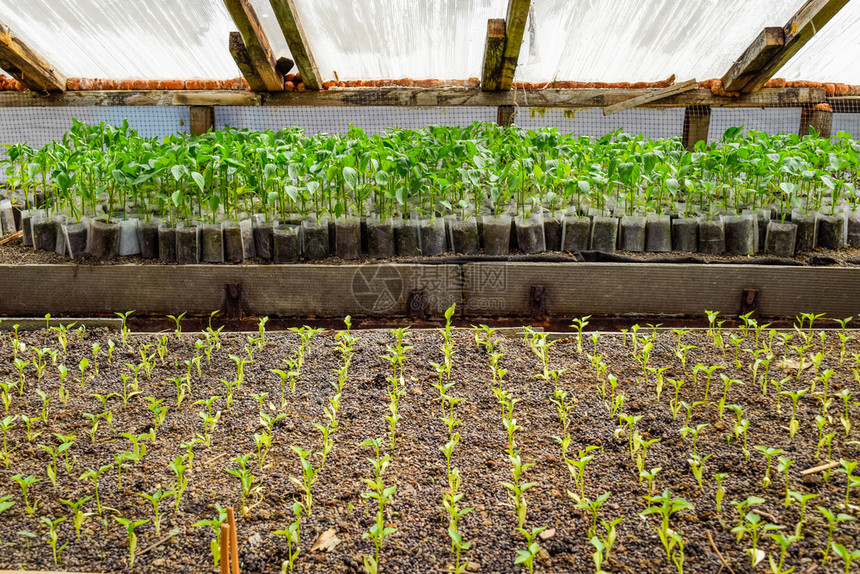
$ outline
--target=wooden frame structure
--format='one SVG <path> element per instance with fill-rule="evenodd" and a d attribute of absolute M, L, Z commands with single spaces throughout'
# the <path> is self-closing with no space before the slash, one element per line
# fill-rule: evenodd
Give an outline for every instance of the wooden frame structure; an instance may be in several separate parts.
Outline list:
<path fill-rule="evenodd" d="M 31 90 L 39 92 L 63 92 L 66 88 L 66 77 L 54 69 L 51 65 L 19 38 L 0 21 L 0 67 L 26 86 Z"/>

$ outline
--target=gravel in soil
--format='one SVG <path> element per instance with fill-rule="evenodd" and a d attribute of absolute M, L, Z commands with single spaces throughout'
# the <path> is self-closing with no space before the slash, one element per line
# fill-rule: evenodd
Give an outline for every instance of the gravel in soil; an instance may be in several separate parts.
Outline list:
<path fill-rule="evenodd" d="M 126 351 L 116 331 L 71 332 L 67 351 L 61 350 L 58 331 L 22 333 L 18 355 L 24 362 L 38 360 L 36 349 L 57 349 L 56 365 L 48 357 L 40 380 L 33 364 L 23 366 L 24 394 L 18 395 L 19 372 L 13 362 L 11 334 L 0 334 L 0 381 L 10 386 L 8 464 L 0 466 L 2 491 L 16 503 L 2 514 L 0 568 L 55 569 L 46 525 L 39 518 L 70 518 L 57 526 L 63 569 L 103 572 L 128 571 L 128 536 L 114 516 L 151 521 L 139 526 L 135 572 L 212 572 L 211 528 L 193 524 L 217 517 L 216 504 L 236 507 L 242 572 L 275 572 L 287 557 L 286 538 L 272 534 L 292 522 L 292 503 L 303 495 L 289 477 L 300 477 L 300 462 L 291 446 L 320 451 L 323 438 L 315 425 L 326 422 L 342 357 L 335 331 L 320 332 L 309 348 L 294 390 L 281 405 L 281 380 L 271 369 L 283 369 L 300 347 L 296 332 L 268 333 L 262 349 L 245 334 L 224 333 L 208 364 L 201 333 L 132 334 Z M 750 368 L 768 337 L 766 330 L 757 343 L 752 332 L 738 341 L 737 367 L 732 332 L 723 331 L 724 351 L 704 331 L 683 333 L 682 343 L 691 346 L 682 365 L 675 332 L 653 334 L 643 326 L 633 351 L 632 335 L 611 334 L 585 335 L 580 353 L 575 336 L 558 340 L 549 349 L 548 369 L 561 372 L 556 384 L 571 400 L 568 460 L 590 445 L 599 447 L 585 467 L 584 493 L 590 500 L 611 492 L 598 514 L 603 521 L 623 518 L 605 570 L 613 572 L 675 572 L 658 537 L 659 516 L 639 516 L 648 507 L 646 483 L 639 480 L 625 423 L 608 412 L 613 391 L 601 382 L 601 364 L 619 381 L 613 395 L 624 395 L 623 415 L 637 417 L 635 427 L 643 441 L 655 441 L 647 451 L 644 469 L 660 468 L 651 491 L 656 496 L 665 489 L 694 505 L 671 516 L 670 527 L 684 537 L 686 571 L 716 573 L 725 570 L 708 539 L 709 533 L 734 572 L 750 572 L 749 535 L 738 542 L 731 530 L 739 521 L 733 502 L 757 495 L 765 502 L 753 508 L 763 520 L 793 532 L 800 518 L 800 503 L 785 504 L 785 476 L 771 466 L 772 485 L 762 486 L 767 460 L 754 446 L 779 447 L 793 463 L 788 470 L 789 489 L 810 496 L 800 539 L 789 546 L 785 566 L 800 572 L 843 572 L 842 562 L 833 554 L 819 567 L 829 531 L 816 505 L 857 517 L 857 493 L 845 508 L 846 475 L 837 471 L 801 475 L 801 471 L 830 460 L 858 460 L 857 434 L 840 424 L 846 408 L 837 391 L 858 392 L 859 332 L 849 331 L 845 359 L 841 364 L 838 333 L 829 331 L 824 342 L 815 331 L 800 369 L 800 333 L 785 344 L 781 335 L 772 339 L 768 378 L 793 391 L 807 387 L 830 370 L 827 404 L 822 380 L 798 401 L 798 434 L 790 439 L 791 399 L 782 395 L 778 412 L 776 386 L 769 384 L 764 395 Z M 396 445 L 391 449 L 388 432 L 390 363 L 380 357 L 396 339 L 387 331 L 360 331 L 341 396 L 334 445 L 314 485 L 312 514 L 302 519 L 298 572 L 357 572 L 373 545 L 362 536 L 374 522 L 376 506 L 361 496 L 373 474 L 364 440 L 380 436 L 392 462 L 383 476 L 386 485 L 397 485 L 385 522 L 398 530 L 382 546 L 381 572 L 445 572 L 452 566 L 452 553 L 442 501 L 448 483 L 442 447 L 448 440 L 433 363 L 444 364 L 441 333 L 431 330 L 409 332 Z M 508 573 L 525 571 L 513 559 L 526 546 L 504 483 L 512 480 L 508 440 L 486 350 L 476 344 L 474 331 L 454 330 L 450 396 L 464 399 L 455 406 L 460 438 L 451 460 L 461 476 L 462 507 L 475 507 L 460 520 L 459 531 L 472 547 L 464 553 L 468 571 Z M 526 528 L 548 527 L 535 560 L 537 572 L 593 572 L 593 547 L 586 533 L 592 520 L 569 495 L 577 490 L 557 438 L 565 435 L 554 403 L 554 381 L 534 377 L 545 369 L 528 341 L 493 336 L 499 367 L 507 370 L 500 387 L 515 396 L 515 447 L 528 464 L 521 480 L 535 483 L 527 492 Z M 208 447 L 197 443 L 177 509 L 174 496 L 163 500 L 161 538 L 155 536 L 151 503 L 138 495 L 176 487 L 176 476 L 169 464 L 188 450 L 181 444 L 203 433 L 206 405 L 195 402 L 215 397 L 211 412 L 221 412 Z M 124 461 L 120 487 L 115 458 L 134 449 L 120 433 L 145 434 L 154 423 L 145 397 L 164 399 L 168 414 L 138 462 Z M 693 406 L 689 426 L 704 425 L 696 444 L 698 455 L 707 456 L 702 489 L 690 470 L 694 442 L 679 431 L 686 424 L 684 407 L 673 417 L 675 390 L 670 380 L 684 380 L 677 399 Z M 263 501 L 241 516 L 240 481 L 225 470 L 239 468 L 233 458 L 249 453 L 253 484 L 262 486 Z M 77 540 L 69 507 L 61 502 L 95 495 L 92 481 L 78 479 L 86 470 L 114 464 L 99 477 L 100 517 L 93 498 L 82 505 L 88 515 Z M 58 446 L 56 434 L 75 435 L 68 473 L 61 454 L 56 488 L 45 473 L 52 456 L 38 445 Z M 262 433 L 259 399 L 266 415 L 287 414 L 275 424 L 271 449 L 260 468 L 254 435 Z M 740 381 L 729 388 L 726 404 L 740 406 L 748 426 L 746 441 L 736 435 L 734 406 L 720 418 L 717 406 L 724 388 L 719 373 Z M 151 377 L 138 369 L 139 393 L 123 407 L 124 378 L 131 384 L 143 353 L 153 358 Z M 840 523 L 834 539 L 851 550 L 858 547 L 860 520 Z M 21 490 L 11 478 L 18 474 L 40 478 L 27 492 L 36 512 L 27 513 Z M 113 420 L 101 420 L 92 444 L 88 414 L 104 412 L 98 393 L 105 397 Z M 224 398 L 250 348 L 254 352 L 229 408 Z M 823 433 L 833 433 L 832 445 L 818 451 L 819 433 L 814 419 L 828 404 Z M 341 541 L 327 553 L 309 549 L 330 528 Z M 717 365 L 705 404 L 705 373 L 691 374 L 696 365 Z M 716 509 L 714 473 L 725 473 L 723 508 Z M 177 381 L 190 373 L 191 390 L 177 409 Z M 647 384 L 640 363 L 646 337 L 651 343 Z M 61 403 L 59 365 L 68 367 L 66 404 Z M 778 545 L 763 534 L 758 547 L 778 558 Z M 848 421 L 860 425 L 860 407 L 848 401 Z M 156 350 L 163 336 L 168 343 L 163 363 Z M 34 419 L 28 441 L 24 415 Z M 663 378 L 662 394 L 657 399 L 657 374 Z M 81 390 L 81 360 L 88 360 Z M 817 368 L 809 356 L 824 353 Z M 109 338 L 117 345 L 108 362 Z M 49 400 L 42 420 L 43 401 L 37 389 Z M 156 545 L 172 529 L 175 536 Z M 94 361 L 93 345 L 102 347 Z M 767 559 L 754 570 L 766 570 Z"/>

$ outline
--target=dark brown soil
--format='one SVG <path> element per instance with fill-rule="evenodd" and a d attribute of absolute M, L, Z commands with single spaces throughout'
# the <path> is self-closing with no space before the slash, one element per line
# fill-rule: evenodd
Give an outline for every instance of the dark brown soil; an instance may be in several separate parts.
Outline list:
<path fill-rule="evenodd" d="M 143 397 L 165 398 L 171 409 L 141 462 L 124 464 L 120 490 L 115 467 L 104 473 L 98 483 L 105 516 L 91 515 L 78 542 L 70 519 L 58 526 L 64 569 L 103 572 L 127 571 L 128 551 L 125 529 L 112 518 L 152 519 L 151 504 L 136 493 L 172 488 L 176 479 L 167 464 L 186 450 L 178 445 L 203 429 L 198 400 L 226 393 L 220 379 L 236 380 L 236 367 L 229 355 L 246 356 L 247 334 L 222 334 L 223 347 L 193 380 L 193 392 L 177 410 L 173 377 L 183 376 L 200 333 L 184 333 L 179 342 L 171 331 L 165 366 L 157 359 L 151 380 L 141 374 L 140 391 L 125 410 L 119 397 L 108 400 L 114 422 L 100 426 L 93 446 L 85 413 L 101 413 L 101 404 L 91 393 L 122 392 L 121 375 L 130 375 L 141 345 L 155 343 L 161 334 L 131 335 L 132 351 L 115 350 L 112 364 L 107 364 L 107 338 L 120 342 L 118 332 L 94 331 L 71 335 L 68 353 L 59 352 L 58 363 L 68 365 L 69 403 L 58 401 L 58 368 L 49 362 L 40 383 L 32 366 L 27 366 L 24 397 L 14 391 L 9 415 L 18 416 L 9 435 L 10 465 L 0 468 L 1 494 L 10 494 L 15 503 L 0 519 L 0 568 L 54 569 L 47 528 L 38 518 L 72 516 L 61 500 L 93 495 L 92 483 L 77 479 L 87 469 L 110 464 L 131 445 L 119 432 L 146 433 L 153 421 Z M 691 424 L 711 424 L 699 436 L 698 453 L 715 455 L 706 464 L 704 491 L 700 490 L 686 460 L 692 455 L 692 439 L 682 440 L 683 412 L 674 421 L 670 407 L 674 389 L 667 383 L 658 402 L 653 382 L 644 385 L 640 363 L 633 358 L 630 336 L 602 334 L 597 348 L 626 398 L 623 413 L 643 417 L 636 426 L 646 439 L 662 439 L 648 450 L 646 468 L 661 467 L 653 491 L 668 490 L 696 506 L 673 516 L 670 527 L 682 533 L 686 546 L 686 572 L 717 573 L 724 569 L 709 542 L 707 531 L 735 573 L 750 572 L 747 536 L 740 544 L 730 532 L 739 517 L 731 502 L 758 495 L 767 501 L 757 508 L 766 521 L 794 530 L 800 505 L 784 508 L 784 477 L 772 469 L 773 485 L 762 488 L 766 460 L 753 445 L 780 447 L 794 463 L 789 472 L 791 489 L 819 495 L 808 506 L 802 540 L 790 545 L 786 565 L 800 572 L 843 572 L 842 561 L 833 556 L 819 567 L 828 531 L 815 505 L 857 516 L 857 492 L 845 510 L 845 474 L 801 478 L 800 471 L 826 461 L 826 451 L 816 458 L 817 431 L 813 418 L 823 410 L 818 399 L 803 396 L 798 411 L 799 433 L 789 440 L 790 401 L 783 396 L 781 414 L 776 412 L 776 392 L 771 385 L 765 397 L 749 371 L 753 335 L 740 344 L 744 369 L 736 369 L 727 331 L 725 356 L 704 332 L 684 334 L 683 343 L 697 346 L 688 353 L 687 371 L 697 364 L 726 366 L 722 372 L 746 383 L 731 387 L 727 403 L 743 405 L 749 424 L 747 461 L 740 441 L 726 442 L 736 416 L 729 410 L 721 421 L 714 406 L 696 406 Z M 373 545 L 361 536 L 372 525 L 375 509 L 359 496 L 372 474 L 370 448 L 357 446 L 367 438 L 387 436 L 389 363 L 379 358 L 395 338 L 385 331 L 357 331 L 360 338 L 344 389 L 334 447 L 313 488 L 313 514 L 303 520 L 299 572 L 356 572 Z M 437 331 L 414 331 L 407 336 L 412 348 L 405 369 L 407 392 L 400 401 L 401 438 L 395 446 L 385 482 L 398 485 L 388 521 L 398 529 L 382 547 L 381 572 L 445 572 L 453 560 L 441 498 L 447 485 L 442 447 L 447 439 L 432 362 L 442 363 L 441 336 Z M 235 456 L 256 452 L 253 435 L 260 432 L 258 393 L 267 392 L 270 414 L 280 413 L 280 379 L 272 373 L 299 345 L 295 333 L 269 333 L 267 345 L 245 369 L 245 381 L 229 410 L 222 398 L 214 404 L 222 413 L 210 447 L 196 446 L 189 484 L 176 512 L 171 497 L 162 502 L 162 535 L 177 528 L 176 536 L 135 559 L 136 572 L 213 572 L 209 548 L 212 530 L 192 524 L 216 516 L 215 503 L 240 509 L 239 480 L 226 472 Z M 523 573 L 513 557 L 526 543 L 514 530 L 515 514 L 502 483 L 511 479 L 501 409 L 491 388 L 488 354 L 476 346 L 473 331 L 455 331 L 451 395 L 465 399 L 456 406 L 462 440 L 452 459 L 462 478 L 463 505 L 476 508 L 460 522 L 460 531 L 473 548 L 464 554 L 476 572 Z M 657 536 L 658 516 L 639 517 L 648 504 L 629 453 L 628 438 L 599 395 L 596 373 L 573 337 L 559 340 L 550 350 L 549 368 L 565 370 L 558 385 L 574 395 L 569 456 L 591 444 L 603 447 L 586 468 L 585 493 L 590 498 L 612 492 L 599 514 L 604 521 L 624 516 L 607 570 L 626 573 L 675 572 Z M 503 386 L 516 396 L 517 447 L 526 461 L 535 463 L 523 476 L 535 485 L 528 493 L 527 529 L 546 525 L 555 535 L 541 543 L 537 572 L 593 572 L 592 547 L 585 532 L 590 522 L 567 494 L 576 489 L 555 437 L 563 433 L 553 404 L 553 383 L 535 379 L 543 366 L 524 340 L 498 337 L 497 348 L 506 351 L 499 364 L 508 370 Z M 300 474 L 299 460 L 289 446 L 320 449 L 322 437 L 313 424 L 323 422 L 341 359 L 333 331 L 318 335 L 292 396 L 287 388 L 286 418 L 278 423 L 266 469 L 252 463 L 253 473 L 264 488 L 264 503 L 237 519 L 242 572 L 276 572 L 286 557 L 286 539 L 271 532 L 288 527 L 299 490 L 288 478 Z M 839 339 L 830 330 L 822 369 L 831 368 L 830 394 L 846 388 L 858 394 L 853 353 L 860 353 L 860 333 L 852 331 L 844 364 L 839 367 Z M 52 433 L 75 434 L 73 472 L 60 468 L 56 489 L 44 473 L 51 457 L 36 444 L 57 445 Z M 848 437 L 838 419 L 845 409 L 838 397 L 829 408 L 834 460 L 860 458 L 856 429 Z M 685 376 L 675 352 L 677 336 L 670 332 L 657 335 L 648 366 L 666 368 L 665 377 Z M 776 337 L 770 378 L 792 377 L 783 389 L 809 387 L 813 374 L 811 366 L 795 382 L 797 353 L 789 348 L 787 374 L 782 368 L 783 343 Z M 48 424 L 34 423 L 40 436 L 28 443 L 21 415 L 37 416 L 42 406 L 36 388 L 50 396 Z M 10 478 L 19 473 L 43 479 L 29 490 L 39 501 L 35 516 L 26 514 L 20 489 Z M 0 335 L 0 382 L 17 383 L 9 333 Z M 30 346 L 59 348 L 55 333 L 22 333 L 25 361 L 35 356 Z M 92 357 L 92 344 L 100 343 L 99 374 L 80 387 L 79 360 Z M 851 549 L 860 548 L 860 520 L 841 524 L 835 540 Z M 341 542 L 329 553 L 309 552 L 320 533 L 333 527 Z M 696 387 L 688 375 L 679 397 L 690 404 L 704 397 L 704 374 Z M 727 472 L 722 512 L 716 511 L 714 473 Z M 151 522 L 137 528 L 141 551 L 158 541 Z M 717 402 L 723 386 L 715 374 L 710 398 Z M 860 427 L 860 407 L 850 404 L 851 423 Z M 766 534 L 759 544 L 767 552 L 779 552 Z M 821 350 L 817 334 L 807 354 Z M 585 335 L 585 349 L 592 352 L 591 336 Z M 21 530 L 35 534 L 29 545 Z M 83 509 L 95 513 L 93 499 Z M 767 559 L 755 571 L 767 571 Z"/>
<path fill-rule="evenodd" d="M 548 258 L 560 261 L 594 260 L 607 261 L 702 263 L 764 263 L 772 265 L 852 266 L 860 265 L 860 247 L 838 250 L 819 249 L 800 253 L 790 258 L 760 254 L 756 256 L 720 255 L 675 252 L 657 253 L 617 251 L 614 255 L 589 252 L 582 254 L 566 252 L 548 252 L 532 255 L 514 253 L 504 258 L 512 261 Z M 107 265 L 128 264 L 167 265 L 156 259 L 146 259 L 135 256 L 117 257 L 111 260 L 102 260 L 87 254 L 75 260 L 50 252 L 22 246 L 20 238 L 0 246 L 0 264 L 61 264 L 72 263 L 86 265 Z M 449 253 L 438 257 L 393 257 L 388 261 L 408 263 L 414 262 L 439 263 L 461 257 Z M 348 261 L 334 256 L 309 263 L 333 265 L 380 262 L 362 254 L 359 259 Z M 237 262 L 225 262 L 218 265 L 265 265 L 273 263 L 259 258 L 252 258 Z M 476 258 L 490 257 L 477 254 Z"/>

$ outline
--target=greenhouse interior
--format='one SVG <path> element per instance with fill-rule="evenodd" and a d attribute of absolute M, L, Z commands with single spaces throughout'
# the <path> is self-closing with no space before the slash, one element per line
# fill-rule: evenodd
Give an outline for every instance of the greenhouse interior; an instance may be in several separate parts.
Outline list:
<path fill-rule="evenodd" d="M 859 0 L 0 0 L 0 572 L 155 573 L 387 573 L 804 574 L 860 572 L 860 259 L 860 36 Z"/>

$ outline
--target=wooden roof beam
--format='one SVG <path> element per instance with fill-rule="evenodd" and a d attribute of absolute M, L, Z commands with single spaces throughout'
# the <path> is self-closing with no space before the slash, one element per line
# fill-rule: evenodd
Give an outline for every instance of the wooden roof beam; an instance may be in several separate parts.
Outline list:
<path fill-rule="evenodd" d="M 640 95 L 618 103 L 607 106 L 603 108 L 603 115 L 607 116 L 625 110 L 644 105 L 672 96 L 699 89 L 696 79 L 692 79 L 687 81 L 664 88 L 654 90 L 646 94 Z"/>
<path fill-rule="evenodd" d="M 238 30 L 245 49 L 246 60 L 239 49 L 234 56 L 237 60 L 239 67 L 252 89 L 264 91 L 284 91 L 284 77 L 277 69 L 277 62 L 255 10 L 249 0 L 223 0 Z M 245 63 L 240 65 L 237 55 L 241 56 Z M 231 54 L 234 46 L 231 37 Z"/>
<path fill-rule="evenodd" d="M 722 79 L 723 89 L 728 92 L 738 92 L 751 93 L 759 90 L 819 31 L 847 4 L 849 0 L 808 0 L 783 28 L 766 28 L 753 42 L 733 65 Z"/>
<path fill-rule="evenodd" d="M 502 74 L 502 70 L 504 59 L 506 35 L 506 24 L 504 19 L 489 19 L 487 33 L 482 70 L 481 85 L 481 89 L 485 91 L 497 91 L 501 89 Z"/>
<path fill-rule="evenodd" d="M 506 36 L 504 56 L 501 73 L 501 90 L 511 90 L 513 80 L 517 65 L 530 6 L 532 0 L 509 0 L 505 22 L 506 26 Z"/>
<path fill-rule="evenodd" d="M 59 92 L 66 90 L 66 77 L 55 70 L 52 66 L 14 34 L 10 29 L 0 22 L 0 67 L 31 90 L 36 91 Z"/>
<path fill-rule="evenodd" d="M 269 0 L 284 35 L 296 65 L 301 75 L 302 80 L 307 90 L 319 90 L 322 85 L 321 77 L 295 6 L 294 0 Z"/>

